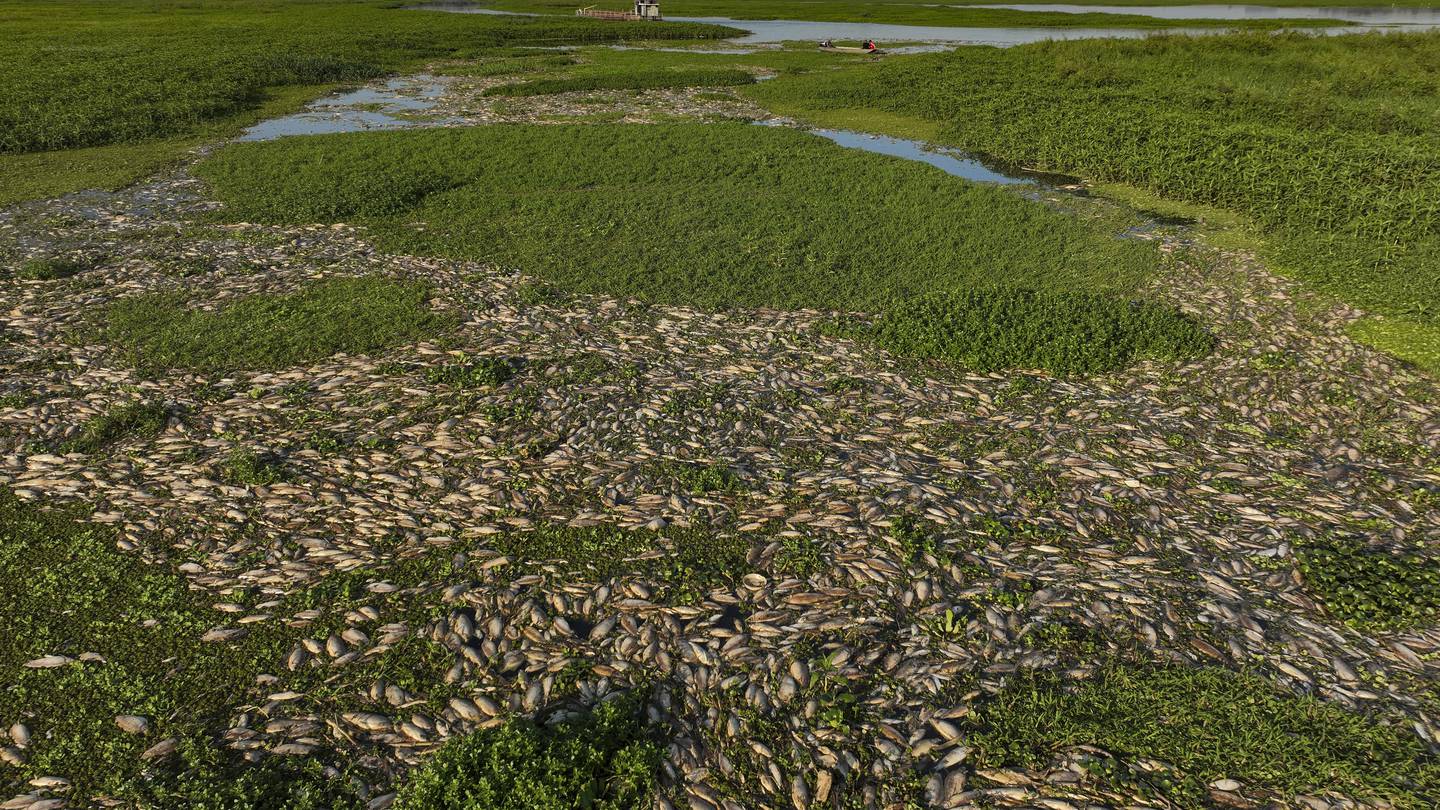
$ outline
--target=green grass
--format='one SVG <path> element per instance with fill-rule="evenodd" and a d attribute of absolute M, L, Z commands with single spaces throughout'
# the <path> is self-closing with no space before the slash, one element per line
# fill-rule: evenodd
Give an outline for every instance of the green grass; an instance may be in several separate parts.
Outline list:
<path fill-rule="evenodd" d="M 1358 628 L 1370 630 L 1387 630 L 1432 626 L 1440 619 L 1440 566 L 1434 558 L 1419 553 L 1374 547 L 1361 538 L 1323 537 L 1299 543 L 1297 550 L 1298 562 L 1306 587 L 1330 616 Z"/>
<path fill-rule="evenodd" d="M 284 472 L 282 463 L 272 455 L 257 453 L 254 449 L 239 447 L 232 450 L 227 456 L 221 466 L 222 477 L 226 482 L 240 486 L 265 486 L 283 480 Z"/>
<path fill-rule="evenodd" d="M 1336 23 L 1309 19 L 1271 20 L 1223 20 L 1201 19 L 1166 20 L 1135 14 L 1078 13 L 956 7 L 951 4 L 929 4 L 903 0 L 666 0 L 663 9 L 667 17 L 725 17 L 749 20 L 773 20 L 777 19 L 915 25 L 976 27 L 1015 26 L 1144 28 L 1191 27 L 1276 28 L 1282 25 L 1309 27 Z M 566 0 L 486 0 L 480 5 L 505 10 L 557 14 L 572 14 L 577 6 Z M 626 4 L 614 0 L 599 4 L 601 8 L 623 9 Z"/>
<path fill-rule="evenodd" d="M 386 250 L 490 261 L 525 270 L 568 290 L 711 308 L 760 307 L 882 310 L 897 300 L 934 291 L 958 291 L 982 285 L 1128 293 L 1156 266 L 1154 246 L 1113 237 L 1132 221 L 1123 216 L 1086 222 L 994 187 L 967 183 L 915 162 L 849 150 L 801 132 L 750 125 L 671 125 L 510 126 L 307 138 L 227 147 L 197 169 L 225 202 L 229 218 L 270 222 L 360 222 L 370 225 Z"/>
<path fill-rule="evenodd" d="M 15 272 L 16 277 L 23 280 L 36 281 L 50 281 L 68 278 L 76 275 L 90 268 L 88 263 L 75 259 L 50 257 L 52 258 L 36 258 L 25 261 Z"/>
<path fill-rule="evenodd" d="M 1375 317 L 1363 319 L 1352 324 L 1347 331 L 1356 339 L 1408 362 L 1432 375 L 1440 376 L 1440 325 L 1429 323 L 1420 323 L 1400 318 Z"/>
<path fill-rule="evenodd" d="M 0 58 L 0 70 L 9 78 L 0 89 L 0 153 L 16 153 L 130 142 L 188 134 L 208 122 L 255 107 L 269 87 L 367 80 L 432 59 L 462 57 L 512 45 L 613 41 L 644 35 L 652 39 L 711 37 L 727 32 L 722 28 L 693 25 L 617 24 L 569 18 L 486 17 L 400 9 L 387 3 L 260 0 L 215 0 L 202 4 L 124 0 L 104 3 L 11 1 L 0 4 L 0 34 L 10 46 Z"/>
<path fill-rule="evenodd" d="M 1037 367 L 1060 375 L 1088 374 L 1125 368 L 1139 358 L 1174 360 L 1201 357 L 1210 351 L 1213 341 L 1203 328 L 1171 307 L 1084 293 L 1051 293 L 1010 289 L 981 289 L 955 293 L 930 294 L 898 303 L 884 314 L 873 327 L 848 330 L 855 336 L 872 341 L 897 355 L 949 361 L 979 371 Z"/>
<path fill-rule="evenodd" d="M 23 781 L 42 775 L 62 775 L 72 781 L 71 799 L 104 793 L 146 806 L 178 806 L 241 810 L 255 806 L 359 807 L 347 786 L 322 776 L 319 761 L 292 763 L 278 757 L 259 766 L 243 766 L 210 735 L 225 728 L 229 706 L 253 688 L 255 675 L 276 660 L 267 640 L 259 633 L 241 647 L 199 641 L 204 632 L 226 621 L 167 567 L 119 552 L 109 531 L 83 522 L 79 511 L 47 511 L 25 504 L 0 488 L 0 604 L 0 670 L 6 673 L 6 688 L 0 691 L 0 720 L 25 723 L 33 736 L 22 769 L 0 764 L 0 785 L 21 793 Z M 77 660 L 82 653 L 97 653 L 104 661 L 75 661 L 53 669 L 28 669 L 22 664 L 45 655 L 63 655 Z M 148 765 L 139 756 L 162 739 L 180 739 L 179 753 Z M 121 731 L 113 720 L 119 714 L 144 715 L 150 722 L 150 733 L 135 736 Z"/>
<path fill-rule="evenodd" d="M 152 563 L 118 550 L 112 530 L 84 522 L 82 509 L 48 510 L 24 503 L 0 489 L 0 640 L 0 667 L 8 681 L 0 696 L 0 724 L 26 723 L 33 737 L 20 768 L 0 764 L 0 788 L 22 793 L 24 781 L 43 775 L 62 775 L 72 781 L 71 803 L 102 793 L 141 806 L 246 810 L 253 807 L 358 808 L 362 804 L 346 781 L 349 763 L 323 748 L 308 758 L 273 757 L 247 765 L 220 740 L 237 706 L 260 700 L 279 685 L 255 685 L 259 673 L 276 674 L 324 713 L 356 706 L 355 698 L 380 678 L 443 705 L 456 692 L 444 676 L 454 661 L 453 652 L 420 639 L 407 639 L 386 653 L 339 670 L 323 666 L 290 670 L 282 663 L 300 639 L 343 630 L 346 610 L 373 605 L 387 618 L 423 623 L 434 615 L 433 592 L 418 587 L 473 579 L 476 573 L 453 548 L 388 558 L 375 565 L 331 575 L 285 596 L 274 615 L 321 607 L 326 615 L 308 627 L 274 621 L 247 625 L 249 633 L 228 643 L 201 640 L 212 627 L 235 627 L 234 616 L 211 608 L 214 596 L 190 590 L 165 558 Z M 522 720 L 453 743 L 403 789 L 405 807 L 434 807 L 437 795 L 470 796 L 479 808 L 511 806 L 485 803 L 514 789 L 507 802 L 593 794 L 598 806 L 629 807 L 652 795 L 660 739 L 637 717 L 637 692 L 559 727 L 539 727 Z M 674 596 L 743 575 L 745 543 L 686 530 L 661 533 L 543 527 L 527 534 L 489 536 L 474 544 L 530 554 L 522 563 L 565 565 L 565 554 L 588 570 L 591 559 L 611 574 L 654 573 Z M 113 721 L 119 713 L 144 716 L 151 727 L 145 735 L 126 734 Z M 162 740 L 177 739 L 176 753 L 148 763 L 139 754 Z M 53 669 L 25 668 L 24 663 L 49 654 L 77 659 Z M 675 559 L 624 562 L 619 555 L 648 553 L 657 547 L 672 550 Z M 370 591 L 367 584 L 384 579 L 402 590 L 384 596 Z M 245 602 L 269 597 L 235 591 L 226 599 Z M 323 772 L 329 763 L 339 766 L 340 779 Z M 104 660 L 78 661 L 82 653 L 96 653 Z"/>
<path fill-rule="evenodd" d="M 332 89 L 335 85 L 319 84 L 265 89 L 255 107 L 199 125 L 189 134 L 139 142 L 20 154 L 0 154 L 0 207 L 26 200 L 49 198 L 82 189 L 116 190 L 150 176 L 182 160 L 189 151 L 203 144 L 237 135 L 245 128 L 261 120 L 290 113 L 308 101 Z"/>
<path fill-rule="evenodd" d="M 90 188 L 116 189 L 171 166 L 196 146 L 231 136 L 260 119 L 288 112 L 340 83 L 365 81 L 396 71 L 415 69 L 434 59 L 463 59 L 531 45 L 650 39 L 716 37 L 730 29 L 690 24 L 609 23 L 579 19 L 506 18 L 406 10 L 380 0 L 345 3 L 322 0 L 208 0 L 204 2 L 123 0 L 101 3 L 84 0 L 3 0 L 0 4 L 0 73 L 8 77 L 0 86 L 0 206 Z"/>
<path fill-rule="evenodd" d="M 433 384 L 442 384 L 462 389 L 492 387 L 502 384 L 515 373 L 515 365 L 508 360 L 492 357 L 481 357 L 474 360 L 426 367 L 424 374 L 426 381 Z"/>
<path fill-rule="evenodd" d="M 107 310 L 100 337 L 118 347 L 138 367 L 149 369 L 186 368 L 207 371 L 238 369 L 275 369 L 319 361 L 336 353 L 366 354 L 440 334 L 453 326 L 453 317 L 433 312 L 428 305 L 429 286 L 413 282 L 400 282 L 378 277 L 327 279 L 285 295 L 255 295 L 224 304 L 210 311 L 196 309 L 178 294 L 151 294 L 117 300 Z"/>
<path fill-rule="evenodd" d="M 163 430 L 169 417 L 169 409 L 162 403 L 137 401 L 122 404 L 92 418 L 85 423 L 78 435 L 62 443 L 59 448 L 61 452 L 91 454 L 106 448 L 128 437 L 152 438 Z"/>
<path fill-rule="evenodd" d="M 1278 267 L 1331 294 L 1373 311 L 1430 325 L 1440 321 L 1440 234 L 1435 200 L 1440 200 L 1440 174 L 1431 158 L 1439 145 L 1432 127 L 1440 102 L 1433 89 L 1440 74 L 1440 33 L 1315 38 L 1301 35 L 1239 35 L 1045 43 L 1007 49 L 965 48 L 950 54 L 893 59 L 864 67 L 780 78 L 748 89 L 746 95 L 795 115 L 863 109 L 935 122 L 941 142 L 1022 165 L 1132 186 L 1165 198 L 1234 212 L 1263 236 L 1267 254 Z"/>
<path fill-rule="evenodd" d="M 654 806 L 656 776 L 664 751 L 658 729 L 649 725 L 642 714 L 640 702 L 633 693 L 600 703 L 592 712 L 550 726 L 519 718 L 447 743 L 410 777 L 397 796 L 394 807 L 400 810 L 565 810 L 582 807 L 597 810 L 640 810 Z"/>
<path fill-rule="evenodd" d="M 630 90 L 663 89 L 715 86 L 733 86 L 754 83 L 754 77 L 746 71 L 734 69 L 712 69 L 708 70 L 680 70 L 643 74 L 621 74 L 586 76 L 570 78 L 540 79 L 488 88 L 483 95 L 518 97 L 601 90 Z"/>
<path fill-rule="evenodd" d="M 1021 675 L 967 720 L 967 744 L 978 748 L 981 765 L 1043 766 L 1062 747 L 1094 745 L 1130 764 L 1139 759 L 1161 760 L 1175 771 L 1141 780 L 1142 784 L 1186 807 L 1206 806 L 1204 785 L 1219 778 L 1234 778 L 1249 786 L 1275 790 L 1287 796 L 1333 789 L 1349 795 L 1386 798 L 1403 807 L 1432 807 L 1440 798 L 1440 761 L 1406 728 L 1389 728 L 1320 700 L 1279 693 L 1264 679 L 1216 668 L 1189 669 L 1176 666 L 1108 665 L 1088 679 L 1075 681 L 1052 674 Z"/>

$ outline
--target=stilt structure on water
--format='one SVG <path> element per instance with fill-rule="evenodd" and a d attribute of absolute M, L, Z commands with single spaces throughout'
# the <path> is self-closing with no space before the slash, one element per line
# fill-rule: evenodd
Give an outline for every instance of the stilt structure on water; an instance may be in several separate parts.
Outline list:
<path fill-rule="evenodd" d="M 632 11 L 619 11 L 600 9 L 593 6 L 584 7 L 577 10 L 577 16 L 606 20 L 630 21 L 643 20 L 653 20 L 657 21 L 662 19 L 659 0 L 636 0 Z"/>

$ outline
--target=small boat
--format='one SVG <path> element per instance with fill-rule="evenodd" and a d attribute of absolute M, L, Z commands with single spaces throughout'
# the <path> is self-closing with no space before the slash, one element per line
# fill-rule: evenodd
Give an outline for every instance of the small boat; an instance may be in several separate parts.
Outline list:
<path fill-rule="evenodd" d="M 864 54 L 879 55 L 887 53 L 882 49 L 866 49 L 861 47 L 839 46 L 830 45 L 832 46 L 820 46 L 820 50 L 830 52 L 853 54 Z"/>

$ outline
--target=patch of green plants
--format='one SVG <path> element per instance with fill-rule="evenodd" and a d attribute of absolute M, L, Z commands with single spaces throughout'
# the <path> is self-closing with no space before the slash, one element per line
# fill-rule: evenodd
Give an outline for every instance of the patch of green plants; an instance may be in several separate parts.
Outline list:
<path fill-rule="evenodd" d="M 1377 34 L 1318 38 L 1301 34 L 1241 34 L 1047 42 L 1012 48 L 961 48 L 949 53 L 779 78 L 744 91 L 762 103 L 798 116 L 859 109 L 933 122 L 937 141 L 1020 165 L 1136 187 L 1165 198 L 1236 212 L 1264 238 L 1263 250 L 1284 272 L 1373 312 L 1432 327 L 1440 322 L 1440 236 L 1431 204 L 1440 196 L 1440 171 L 1429 158 L 1436 151 L 1432 125 L 1440 100 L 1431 90 L 1440 74 L 1440 34 L 1428 32 L 1396 36 Z M 1417 358 L 1434 354 L 1436 335 L 1407 329 L 1403 339 Z"/>
<path fill-rule="evenodd" d="M 77 259 L 51 257 L 26 260 L 16 271 L 16 277 L 23 280 L 40 281 L 58 280 L 72 277 L 90 268 L 87 263 Z"/>
<path fill-rule="evenodd" d="M 365 805 L 352 784 L 327 772 L 324 762 L 317 757 L 267 757 L 255 763 L 240 761 L 208 737 L 192 737 L 182 741 L 173 761 L 151 775 L 136 787 L 144 805 L 162 807 L 185 807 L 200 810 L 253 810 L 257 808 L 284 808 L 288 810 L 359 810 Z"/>
<path fill-rule="evenodd" d="M 728 28 L 691 24 L 611 23 L 568 17 L 529 18 L 450 14 L 403 9 L 386 2 L 286 2 L 282 0 L 231 0 L 202 4 L 124 0 L 99 5 L 82 1 L 40 2 L 9 0 L 0 7 L 0 36 L 10 45 L 0 57 L 0 69 L 8 78 L 0 92 L 0 154 L 74 148 L 183 135 L 213 119 L 252 107 L 273 87 L 363 81 L 434 59 L 484 55 L 490 48 L 563 42 L 612 42 L 634 37 L 642 30 L 648 39 L 713 37 L 732 33 Z"/>
<path fill-rule="evenodd" d="M 733 86 L 755 83 L 754 75 L 742 70 L 721 68 L 705 70 L 674 70 L 649 73 L 617 73 L 582 75 L 565 78 L 539 79 L 489 88 L 483 94 L 489 96 L 525 97 L 571 92 L 610 90 L 637 90 L 724 86 Z"/>
<path fill-rule="evenodd" d="M 424 373 L 425 381 L 432 384 L 441 384 L 464 389 L 473 388 L 494 387 L 506 382 L 515 372 L 515 365 L 510 361 L 503 358 L 489 357 L 480 357 L 473 360 L 462 359 L 460 362 L 427 368 Z"/>
<path fill-rule="evenodd" d="M 779 539 L 780 544 L 772 560 L 773 568 L 782 573 L 802 579 L 806 579 L 819 573 L 826 567 L 821 543 L 816 539 L 804 536 L 789 536 Z"/>
<path fill-rule="evenodd" d="M 1403 807 L 1428 807 L 1440 800 L 1440 760 L 1408 729 L 1387 726 L 1320 700 L 1282 693 L 1262 677 L 1222 669 L 1116 663 L 1107 665 L 1088 678 L 1076 680 L 1052 672 L 1018 675 L 967 719 L 967 744 L 975 746 L 982 766 L 1043 766 L 1055 752 L 1076 745 L 1096 746 L 1125 761 L 1153 759 L 1170 765 L 1177 776 L 1155 787 L 1183 807 L 1206 806 L 1205 784 L 1228 777 L 1287 796 L 1333 790 L 1359 797 L 1386 799 Z"/>
<path fill-rule="evenodd" d="M 393 806 L 399 810 L 569 810 L 576 807 L 597 810 L 639 810 L 653 806 L 659 765 L 663 757 L 663 735 L 645 720 L 639 691 L 604 700 L 589 712 L 554 724 L 518 719 L 448 742 L 402 785 Z"/>
<path fill-rule="evenodd" d="M 0 602 L 0 668 L 7 673 L 6 689 L 0 690 L 0 721 L 27 725 L 32 742 L 21 751 L 26 764 L 15 769 L 5 765 L 4 782 L 16 785 L 35 777 L 62 774 L 73 784 L 66 798 L 76 805 L 101 794 L 140 806 L 188 806 L 232 810 L 261 806 L 310 808 L 359 807 L 350 786 L 321 774 L 318 760 L 296 764 L 277 757 L 259 766 L 243 763 L 214 737 L 228 726 L 230 706 L 254 689 L 255 675 L 273 665 L 289 644 L 267 636 L 262 625 L 237 644 L 201 642 L 208 629 L 225 625 L 227 620 L 168 566 L 118 551 L 110 529 L 86 523 L 80 509 L 49 509 L 26 503 L 0 487 Z M 140 754 L 168 737 L 180 740 L 175 755 L 146 762 Z M 145 734 L 127 734 L 114 723 L 119 714 L 144 716 L 150 724 Z M 72 660 L 54 668 L 27 668 L 24 663 L 48 655 L 64 656 Z"/>
<path fill-rule="evenodd" d="M 1126 300 L 1115 296 L 1076 292 L 1056 293 L 1003 288 L 929 294 L 897 303 L 873 324 L 847 331 L 898 355 L 951 362 L 980 371 L 1011 369 L 1043 369 L 1059 375 L 1091 374 L 1123 368 L 1142 358 L 1170 360 L 1192 359 L 1210 352 L 1214 339 L 1198 324 L 1172 307 Z"/>
<path fill-rule="evenodd" d="M 852 150 L 793 129 L 730 124 L 659 124 L 570 127 L 518 125 L 310 137 L 231 145 L 197 168 L 226 203 L 226 216 L 251 222 L 366 222 L 386 250 L 489 261 L 525 270 L 570 291 L 716 309 L 759 307 L 882 311 L 894 301 L 921 294 L 995 285 L 1044 289 L 1131 292 L 1156 268 L 1155 246 L 1113 237 L 1131 221 L 1124 213 L 1082 220 L 994 187 L 964 182 L 921 163 Z"/>
<path fill-rule="evenodd" d="M 222 476 L 225 481 L 238 486 L 264 486 L 284 480 L 284 466 L 277 457 L 267 453 L 260 453 L 248 447 L 236 447 L 231 450 L 222 465 Z"/>
<path fill-rule="evenodd" d="M 1440 323 L 1421 323 L 1401 318 L 1368 318 L 1354 322 L 1346 330 L 1354 338 L 1408 362 L 1432 375 L 1440 376 Z"/>
<path fill-rule="evenodd" d="M 1297 544 L 1296 551 L 1298 565 L 1307 589 L 1321 604 L 1328 615 L 1357 628 L 1371 630 L 1391 630 L 1433 625 L 1440 616 L 1440 563 L 1433 557 L 1411 551 L 1399 551 L 1369 544 L 1364 538 L 1327 535 Z"/>
<path fill-rule="evenodd" d="M 95 453 L 127 437 L 146 438 L 155 436 L 163 430 L 167 422 L 170 411 L 164 404 L 145 401 L 133 401 L 114 407 L 90 419 L 83 425 L 79 434 L 61 443 L 58 449 L 65 453 Z"/>
<path fill-rule="evenodd" d="M 711 493 L 732 493 L 744 491 L 747 487 L 742 477 L 734 470 L 728 466 L 718 463 L 707 464 L 677 461 L 668 461 L 654 465 L 651 472 L 662 481 L 667 479 L 673 481 L 686 491 L 696 495 Z"/>
<path fill-rule="evenodd" d="M 432 311 L 428 304 L 431 289 L 425 284 L 370 277 L 321 280 L 291 294 L 253 295 L 206 310 L 195 308 L 183 295 L 163 293 L 124 298 L 113 303 L 106 312 L 100 336 L 120 348 L 136 366 L 147 369 L 186 368 L 207 371 L 246 369 L 277 369 L 321 360 L 338 352 L 364 354 L 442 334 L 453 326 L 454 317 Z"/>

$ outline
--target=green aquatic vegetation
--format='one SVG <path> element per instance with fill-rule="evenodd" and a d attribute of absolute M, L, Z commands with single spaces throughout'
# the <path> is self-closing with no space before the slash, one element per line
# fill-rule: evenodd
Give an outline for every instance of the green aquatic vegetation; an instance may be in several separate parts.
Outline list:
<path fill-rule="evenodd" d="M 597 810 L 639 810 L 654 805 L 658 769 L 664 753 L 662 732 L 645 720 L 638 691 L 601 702 L 589 712 L 552 724 L 519 718 L 454 740 L 437 751 L 402 786 L 393 805 L 398 810 L 565 810 L 581 807 Z"/>
<path fill-rule="evenodd" d="M 1411 551 L 1398 551 L 1371 545 L 1361 538 L 1326 536 L 1297 544 L 1296 556 L 1306 587 L 1322 605 L 1327 614 L 1350 625 L 1367 630 L 1390 630 L 1433 625 L 1440 616 L 1440 566 L 1433 557 Z"/>
<path fill-rule="evenodd" d="M 0 55 L 0 72 L 8 78 L 0 88 L 0 154 L 75 148 L 185 135 L 213 120 L 254 107 L 271 87 L 365 81 L 433 59 L 479 56 L 494 48 L 564 42 L 616 42 L 643 33 L 649 39 L 712 37 L 729 33 L 727 28 L 690 24 L 609 23 L 570 17 L 535 18 L 462 15 L 404 9 L 387 2 L 286 2 L 282 0 L 224 0 L 208 3 L 116 1 L 100 4 L 70 0 L 43 2 L 8 0 L 0 8 L 0 37 L 9 45 Z"/>
<path fill-rule="evenodd" d="M 66 453 L 94 453 L 128 437 L 147 438 L 155 436 L 165 427 L 170 411 L 163 403 L 136 401 L 116 406 L 90 419 L 83 425 L 79 434 L 63 442 L 58 449 Z"/>
<path fill-rule="evenodd" d="M 319 361 L 338 352 L 364 354 L 438 335 L 452 327 L 454 317 L 430 310 L 430 289 L 426 284 L 371 277 L 320 280 L 289 294 L 258 294 L 228 302 L 210 310 L 196 308 L 181 294 L 159 293 L 119 299 L 108 308 L 99 336 L 118 347 L 135 365 L 147 369 L 187 368 L 208 371 L 281 368 Z"/>
<path fill-rule="evenodd" d="M 747 487 L 743 478 L 734 470 L 728 466 L 718 463 L 709 464 L 678 461 L 667 461 L 653 466 L 648 472 L 656 478 L 663 481 L 673 481 L 682 489 L 696 495 L 711 493 L 732 493 L 745 491 Z"/>
<path fill-rule="evenodd" d="M 1368 318 L 1353 322 L 1346 330 L 1354 338 L 1395 356 L 1433 375 L 1440 376 L 1440 323 L 1421 323 L 1395 318 Z"/>
<path fill-rule="evenodd" d="M 935 123 L 939 142 L 1026 166 L 1130 185 L 1191 204 L 1234 211 L 1264 236 L 1263 251 L 1285 272 L 1369 310 L 1433 326 L 1440 314 L 1440 242 L 1435 205 L 1440 196 L 1433 122 L 1440 109 L 1433 87 L 1440 76 L 1440 33 L 1320 37 L 1292 34 L 1050 42 L 1005 49 L 975 48 L 782 78 L 745 90 L 754 99 L 803 118 L 810 112 L 863 109 Z"/>
<path fill-rule="evenodd" d="M 570 291 L 719 309 L 738 307 L 816 308 L 881 311 L 898 298 L 986 285 L 1129 292 L 1145 279 L 1157 264 L 1155 246 L 1113 236 L 1131 221 L 1122 217 L 1081 220 L 995 187 L 966 183 L 922 164 L 845 148 L 791 129 L 729 124 L 665 124 L 568 127 L 523 125 L 310 137 L 226 147 L 197 169 L 225 200 L 227 217 L 263 222 L 367 222 L 386 250 L 484 260 L 524 270 Z"/>
<path fill-rule="evenodd" d="M 424 372 L 425 381 L 432 384 L 442 384 L 463 389 L 499 386 L 515 374 L 516 364 L 504 358 L 488 357 L 481 357 L 471 361 L 427 367 Z"/>
<path fill-rule="evenodd" d="M 227 456 L 222 465 L 222 478 L 232 484 L 242 486 L 262 486 L 275 483 L 284 479 L 284 468 L 279 459 L 269 453 L 259 453 L 252 449 L 243 447 L 235 447 Z"/>
<path fill-rule="evenodd" d="M 1281 693 L 1264 678 L 1217 668 L 1188 668 L 1172 665 L 1109 664 L 1082 681 L 1051 673 L 1020 674 L 964 721 L 968 744 L 975 747 L 982 766 L 1043 766 L 1055 752 L 1074 745 L 1096 746 L 1125 761 L 1159 759 L 1183 775 L 1149 785 L 1185 807 L 1205 806 L 1205 785 L 1218 778 L 1232 778 L 1288 796 L 1332 789 L 1346 794 L 1387 799 L 1403 807 L 1428 807 L 1440 798 L 1440 762 L 1409 729 L 1392 728 L 1318 699 Z"/>
<path fill-rule="evenodd" d="M 650 73 L 626 73 L 586 75 L 566 78 L 538 79 L 488 88 L 483 95 L 519 97 L 602 90 L 638 90 L 741 85 L 753 83 L 755 79 L 749 72 L 736 69 L 711 69 L 707 70 L 675 70 Z"/>
<path fill-rule="evenodd" d="M 888 310 L 873 326 L 854 327 L 845 331 L 898 355 L 948 361 L 980 371 L 1037 367 L 1061 375 L 1088 374 L 1124 368 L 1140 358 L 1175 360 L 1195 358 L 1208 353 L 1214 341 L 1202 327 L 1173 308 L 1102 295 L 1075 292 L 1055 293 L 1008 289 L 981 289 L 962 292 L 935 293 L 900 302 Z"/>
<path fill-rule="evenodd" d="M 58 280 L 71 277 L 91 268 L 88 262 L 75 259 L 50 257 L 31 259 L 21 264 L 15 272 L 16 277 L 23 280 L 38 281 Z"/>
<path fill-rule="evenodd" d="M 349 786 L 322 775 L 320 760 L 299 763 L 276 757 L 259 766 L 243 763 L 211 736 L 227 727 L 229 706 L 253 690 L 255 675 L 274 664 L 275 641 L 260 627 L 239 646 L 200 641 L 205 632 L 227 622 L 166 565 L 118 551 L 111 530 L 85 523 L 80 509 L 49 510 L 22 502 L 0 487 L 0 601 L 0 668 L 9 675 L 0 696 L 0 719 L 27 724 L 32 738 L 23 768 L 2 767 L 7 785 L 44 775 L 64 774 L 72 783 L 71 802 L 102 793 L 141 806 L 180 806 L 235 810 L 259 806 L 314 807 L 359 807 Z M 127 734 L 114 723 L 118 714 L 144 715 L 151 726 L 146 734 Z M 147 763 L 139 755 L 163 739 L 178 738 L 177 754 Z M 22 664 L 45 655 L 62 655 L 75 660 L 53 669 L 30 669 Z M 102 660 L 81 660 L 82 653 L 96 653 Z"/>
<path fill-rule="evenodd" d="M 817 539 L 804 536 L 790 536 L 779 539 L 779 547 L 772 558 L 772 566 L 776 571 L 805 580 L 825 569 L 825 563 L 822 544 Z"/>

